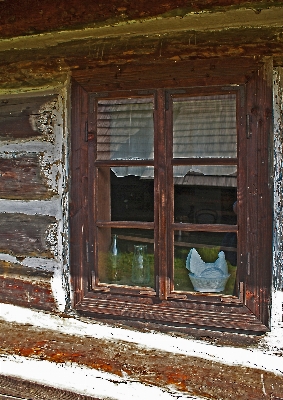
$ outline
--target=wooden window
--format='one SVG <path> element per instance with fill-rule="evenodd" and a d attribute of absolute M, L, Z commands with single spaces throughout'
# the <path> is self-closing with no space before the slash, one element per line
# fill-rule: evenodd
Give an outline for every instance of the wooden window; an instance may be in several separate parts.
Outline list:
<path fill-rule="evenodd" d="M 272 187 L 270 179 L 271 123 L 272 108 L 271 63 L 244 59 L 220 64 L 217 60 L 211 77 L 207 76 L 207 64 L 199 61 L 197 77 L 187 76 L 186 71 L 196 69 L 193 63 L 174 65 L 143 67 L 138 78 L 133 67 L 128 67 L 118 80 L 112 69 L 103 72 L 106 79 L 102 82 L 97 72 L 88 73 L 80 71 L 74 74 L 72 89 L 71 196 L 71 262 L 75 309 L 85 314 L 101 317 L 142 320 L 179 326 L 259 332 L 266 331 L 269 327 L 272 245 Z"/>

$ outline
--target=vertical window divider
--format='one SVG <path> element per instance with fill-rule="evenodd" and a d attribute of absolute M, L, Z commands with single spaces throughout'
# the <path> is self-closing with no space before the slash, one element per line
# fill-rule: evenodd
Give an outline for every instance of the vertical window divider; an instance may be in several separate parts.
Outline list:
<path fill-rule="evenodd" d="M 155 208 L 155 224 L 157 224 L 155 231 L 156 261 L 157 270 L 156 281 L 156 290 L 160 299 L 167 299 L 168 293 L 167 264 L 168 266 L 167 251 L 167 206 L 166 185 L 167 179 L 166 156 L 166 137 L 165 114 L 165 91 L 159 88 L 156 92 L 156 104 L 157 108 L 155 111 L 155 172 L 159 171 L 155 175 L 156 179 L 155 180 Z"/>

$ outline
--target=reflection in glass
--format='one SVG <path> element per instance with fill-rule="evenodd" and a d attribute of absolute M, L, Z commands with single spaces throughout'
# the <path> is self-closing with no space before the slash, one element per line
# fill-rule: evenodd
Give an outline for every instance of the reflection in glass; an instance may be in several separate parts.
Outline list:
<path fill-rule="evenodd" d="M 111 283 L 117 285 L 138 286 L 154 288 L 154 247 L 153 230 L 131 229 L 98 228 L 98 275 L 100 283 Z M 113 238 L 115 238 L 115 243 L 114 248 L 116 249 L 113 253 Z"/>
<path fill-rule="evenodd" d="M 221 274 L 219 271 L 221 264 L 223 267 L 223 256 L 227 265 L 227 272 L 222 269 L 224 275 L 230 275 L 224 288 L 225 289 L 220 292 L 231 295 L 235 294 L 235 285 L 237 265 L 237 236 L 235 232 L 222 233 L 200 232 L 194 232 L 176 231 L 174 241 L 174 286 L 176 291 L 199 291 L 202 286 L 198 286 L 196 290 L 192 281 L 189 275 L 190 273 L 187 267 L 190 262 L 196 263 L 190 266 L 190 271 L 192 271 L 197 275 L 202 275 L 207 278 L 218 278 Z M 188 257 L 192 249 L 194 254 L 193 260 L 188 261 Z M 203 287 L 203 292 L 208 292 L 209 284 L 206 283 Z M 214 282 L 210 287 L 212 292 L 216 292 Z M 210 263 L 205 266 L 200 263 L 199 259 L 205 263 Z"/>
<path fill-rule="evenodd" d="M 149 262 L 147 251 L 147 245 L 135 245 L 134 248 L 134 252 L 132 266 L 132 281 L 134 284 L 141 285 L 149 283 L 150 279 L 150 275 Z"/>
<path fill-rule="evenodd" d="M 124 167 L 115 168 L 115 173 L 118 169 L 119 175 L 118 177 L 111 169 L 111 220 L 114 221 L 120 220 L 127 221 L 143 221 L 152 222 L 154 218 L 154 186 L 153 179 L 144 179 L 137 176 L 128 175 L 124 176 L 119 172 Z M 153 167 L 148 167 L 148 170 L 153 169 Z M 144 170 L 147 167 L 143 167 Z"/>
<path fill-rule="evenodd" d="M 98 100 L 97 107 L 97 158 L 100 160 L 136 160 L 153 159 L 153 134 L 154 130 L 153 121 L 153 102 L 152 98 L 139 98 L 137 99 L 116 99 Z"/>
<path fill-rule="evenodd" d="M 220 176 L 186 175 L 182 177 L 175 177 L 176 170 L 174 166 L 174 208 L 175 222 L 206 224 L 237 224 L 237 217 L 233 205 L 237 199 L 236 177 Z"/>
<path fill-rule="evenodd" d="M 228 95 L 208 96 L 202 96 L 182 98 L 177 98 L 173 100 L 173 154 L 174 158 L 207 157 L 232 158 L 237 157 L 237 141 L 236 118 L 236 97 L 233 93 Z"/>

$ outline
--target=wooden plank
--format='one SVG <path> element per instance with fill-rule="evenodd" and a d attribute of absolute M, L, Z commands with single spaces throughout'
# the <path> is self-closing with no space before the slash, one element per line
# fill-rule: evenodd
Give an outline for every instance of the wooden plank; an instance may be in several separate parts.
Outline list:
<path fill-rule="evenodd" d="M 21 199 L 25 200 L 46 199 L 51 198 L 54 194 L 51 188 L 41 170 L 38 153 L 30 153 L 25 155 L 16 155 L 12 158 L 0 158 L 0 173 L 1 177 L 0 184 L 0 198 L 7 199 Z"/>
<path fill-rule="evenodd" d="M 0 285 L 1 289 L 0 294 L 0 301 L 11 304 L 15 304 L 20 306 L 36 308 L 38 309 L 51 311 L 56 309 L 56 306 L 52 292 L 51 285 L 51 280 L 53 273 L 39 269 L 27 267 L 17 263 L 11 263 L 6 261 L 0 260 Z"/>
<path fill-rule="evenodd" d="M 30 216 L 23 214 L 18 214 L 0 213 L 0 252 L 11 254 L 16 256 L 25 257 L 29 256 L 54 258 L 54 256 L 47 238 L 47 233 L 51 226 L 56 223 L 56 218 L 49 216 L 44 216 L 38 215 Z"/>
<path fill-rule="evenodd" d="M 52 311 L 56 310 L 56 304 L 53 296 L 52 289 L 50 283 L 38 282 L 30 282 L 29 280 L 25 280 L 5 277 L 0 274 L 0 302 L 31 308 L 35 308 L 41 310 Z"/>
<path fill-rule="evenodd" d="M 270 322 L 269 308 L 270 302 L 272 259 L 272 188 L 270 176 L 271 167 L 270 162 L 274 156 L 270 154 L 272 138 L 271 139 L 272 107 L 272 69 L 269 59 L 267 66 L 263 65 L 259 68 L 254 80 L 250 81 L 247 86 L 248 94 L 248 102 L 247 106 L 250 119 L 250 131 L 246 140 L 247 144 L 247 165 L 248 169 L 247 190 L 247 221 L 246 232 L 247 245 L 246 256 L 244 261 L 246 266 L 246 296 L 245 301 L 250 310 L 268 326 Z"/>
<path fill-rule="evenodd" d="M 251 359 L 252 368 L 234 363 L 223 363 L 200 354 L 193 354 L 193 345 L 192 336 L 201 339 L 205 350 L 205 343 L 213 342 L 214 349 L 218 347 L 228 351 L 231 346 L 235 348 L 255 348 L 261 339 L 260 337 L 221 332 L 179 328 L 179 333 L 175 336 L 182 336 L 192 351 L 182 355 L 177 351 L 160 350 L 158 343 L 152 347 L 133 342 L 130 338 L 122 340 L 114 336 L 113 340 L 81 335 L 70 335 L 34 326 L 0 321 L 0 340 L 3 357 L 15 354 L 37 360 L 46 360 L 64 367 L 68 363 L 87 368 L 93 371 L 102 371 L 114 374 L 114 380 L 110 380 L 115 383 L 115 376 L 124 378 L 126 372 L 126 379 L 119 380 L 123 388 L 128 382 L 139 382 L 149 387 L 164 389 L 164 393 L 168 394 L 168 388 L 172 388 L 171 397 L 216 399 L 226 399 L 257 400 L 265 398 L 270 400 L 276 397 L 280 398 L 283 391 L 283 375 L 271 368 L 256 368 L 257 359 Z M 7 388 L 14 390 L 21 388 L 20 393 L 29 399 L 37 399 L 44 400 L 45 393 L 44 389 L 37 395 L 37 388 L 30 386 L 34 393 L 25 392 L 22 388 L 23 383 L 11 378 L 10 382 L 0 381 L 0 387 Z M 112 326 L 116 326 L 119 330 L 131 326 L 134 332 L 153 332 L 157 329 L 156 325 L 144 321 L 142 326 L 135 321 L 127 322 L 108 321 Z M 167 331 L 169 339 L 173 332 L 172 327 L 163 325 L 163 331 Z M 263 398 L 262 382 L 264 382 L 265 393 Z M 54 399 L 60 399 L 59 395 L 54 394 Z M 278 357 L 282 354 L 282 350 L 278 349 Z M 90 376 L 89 385 L 93 383 Z M 51 394 L 47 399 L 53 399 Z M 174 392 L 177 388 L 179 393 Z M 150 399 L 156 398 L 152 395 Z"/>
<path fill-rule="evenodd" d="M 39 400 L 99 400 L 91 396 L 82 395 L 68 391 L 33 382 L 27 381 L 16 377 L 12 377 L 0 375 L 0 400 L 7 400 L 11 399 L 24 400 L 28 399 Z"/>
<path fill-rule="evenodd" d="M 56 96 L 52 95 L 35 97 L 31 96 L 29 97 L 11 98 L 1 99 L 0 104 L 0 140 L 7 140 L 31 138 L 37 136 L 42 136 L 47 133 L 46 131 L 47 123 L 52 128 L 52 111 L 45 107 L 46 103 L 56 101 Z M 48 133 L 51 133 L 50 129 Z"/>
<path fill-rule="evenodd" d="M 210 304 L 194 304 L 197 306 L 192 308 L 192 301 L 187 308 L 182 307 L 185 301 L 181 301 L 181 306 L 177 306 L 174 301 L 170 301 L 160 304 L 147 304 L 149 299 L 146 303 L 137 301 L 135 302 L 129 302 L 125 295 L 125 300 L 114 298 L 112 300 L 110 295 L 106 298 L 99 298 L 95 299 L 94 295 L 82 299 L 84 300 L 75 306 L 78 311 L 91 315 L 104 315 L 109 317 L 141 320 L 146 321 L 154 321 L 158 323 L 167 323 L 184 326 L 200 326 L 206 328 L 222 329 L 239 331 L 266 332 L 267 328 L 246 307 L 236 304 L 217 306 Z"/>
<path fill-rule="evenodd" d="M 224 63 L 222 58 L 214 58 L 207 60 L 189 60 L 174 62 L 173 61 L 165 63 L 157 60 L 153 63 L 145 64 L 141 62 L 137 65 L 129 63 L 121 65 L 102 66 L 98 68 L 87 70 L 77 70 L 73 71 L 73 77 L 78 82 L 87 90 L 91 92 L 110 90 L 154 89 L 160 87 L 160 76 L 162 76 L 162 87 L 167 88 L 189 87 L 217 85 L 231 84 L 243 84 L 253 76 L 255 67 L 258 63 L 257 60 L 250 58 L 234 58 L 226 58 Z"/>
<path fill-rule="evenodd" d="M 87 119 L 88 105 L 88 98 L 87 94 L 81 86 L 74 81 L 72 83 L 72 121 L 71 144 L 71 170 L 72 180 L 70 194 L 70 257 L 72 277 L 72 282 L 74 290 L 74 302 L 80 301 L 88 289 L 89 281 L 89 277 L 87 253 L 87 245 L 89 241 L 88 232 L 88 142 L 85 141 L 85 131 Z"/>

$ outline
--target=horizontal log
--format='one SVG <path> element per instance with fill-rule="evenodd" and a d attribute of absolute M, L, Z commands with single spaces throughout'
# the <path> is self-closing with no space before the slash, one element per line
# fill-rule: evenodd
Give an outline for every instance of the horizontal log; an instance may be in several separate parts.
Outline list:
<path fill-rule="evenodd" d="M 25 307 L 34 308 L 47 311 L 54 311 L 56 308 L 56 304 L 53 296 L 52 291 L 50 284 L 39 282 L 34 282 L 26 281 L 21 279 L 13 278 L 9 278 L 5 277 L 0 274 L 0 302 L 13 304 Z"/>
<path fill-rule="evenodd" d="M 27 155 L 10 158 L 0 158 L 0 198 L 5 199 L 25 199 L 23 200 L 47 199 L 52 197 L 54 193 L 48 184 L 46 179 L 42 172 L 38 155 L 35 153 L 31 153 Z"/>
<path fill-rule="evenodd" d="M 137 20 L 156 16 L 162 14 L 182 17 L 190 12 L 200 12 L 204 10 L 217 11 L 223 6 L 224 12 L 230 6 L 239 7 L 247 2 L 244 0 L 203 0 L 199 1 L 177 0 L 169 0 L 162 2 L 156 0 L 137 2 L 110 0 L 106 2 L 89 2 L 89 0 L 74 0 L 70 3 L 68 0 L 60 1 L 60 7 L 56 3 L 43 1 L 39 3 L 35 0 L 29 0 L 29 3 L 21 2 L 15 2 L 12 8 L 7 8 L 6 4 L 0 4 L 0 13 L 1 17 L 0 36 L 5 37 L 33 34 L 57 29 L 62 30 L 69 28 L 69 29 L 86 24 L 103 24 L 112 22 L 112 24 L 127 20 L 137 19 Z M 253 9 L 269 7 L 274 4 L 274 1 L 268 1 L 250 0 L 249 4 Z"/>
<path fill-rule="evenodd" d="M 29 256 L 53 258 L 54 255 L 47 237 L 50 227 L 56 223 L 56 218 L 49 216 L 42 216 L 38 215 L 30 216 L 23 214 L 14 214 L 2 213 L 0 216 L 0 252 L 6 253 L 21 257 L 25 257 Z"/>
<path fill-rule="evenodd" d="M 49 106 L 44 104 L 56 101 L 56 98 L 53 94 L 48 96 L 12 98 L 1 99 L 0 104 L 0 141 L 3 140 L 30 138 L 37 136 L 41 136 L 46 133 L 46 126 L 49 125 L 49 131 L 51 131 L 52 125 L 52 112 Z"/>
<path fill-rule="evenodd" d="M 21 306 L 35 308 L 43 310 L 51 311 L 56 309 L 55 301 L 52 293 L 51 280 L 53 273 L 49 271 L 45 271 L 41 269 L 33 268 L 24 266 L 19 263 L 13 263 L 2 260 L 0 260 L 0 302 L 9 303 Z"/>
<path fill-rule="evenodd" d="M 203 344 L 204 357 L 197 349 L 193 356 L 194 342 L 190 340 L 191 336 L 178 334 L 173 338 L 177 351 L 172 350 L 171 345 L 166 351 L 161 349 L 158 343 L 153 342 L 160 340 L 158 335 L 152 339 L 152 333 L 149 339 L 154 346 L 142 345 L 133 341 L 115 338 L 111 340 L 83 335 L 69 335 L 61 332 L 13 322 L 0 321 L 0 341 L 2 349 L 2 354 L 13 354 L 38 360 L 46 360 L 63 366 L 73 363 L 80 367 L 86 367 L 93 371 L 102 371 L 116 375 L 118 381 L 112 380 L 118 390 L 120 385 L 124 387 L 131 382 L 138 382 L 153 390 L 152 394 L 149 399 L 157 398 L 153 389 L 162 388 L 169 398 L 196 398 L 249 400 L 254 399 L 282 399 L 283 387 L 283 378 L 281 372 L 275 373 L 271 365 L 263 366 L 265 355 L 260 359 L 256 368 L 258 351 L 256 346 L 260 338 L 244 335 L 229 335 L 220 331 L 217 336 L 213 336 L 211 332 L 203 331 L 198 333 L 200 340 L 198 345 Z M 47 392 L 43 389 L 34 387 L 32 382 L 28 382 L 25 386 L 10 376 L 8 381 L 1 377 L 0 382 L 1 391 L 15 397 L 20 393 L 22 397 L 36 400 L 49 399 L 82 399 L 78 396 L 73 398 L 69 393 L 64 396 L 54 392 Z M 211 359 L 206 353 L 207 344 L 212 342 L 216 350 L 219 345 L 219 351 L 229 351 L 231 346 L 238 347 L 240 352 L 249 352 L 251 364 L 247 366 L 237 362 L 233 357 L 233 352 L 227 353 L 231 356 L 230 363 L 221 363 L 217 357 Z M 151 333 L 153 329 L 144 321 L 143 332 Z M 183 344 L 182 340 L 187 342 L 188 353 L 182 355 Z M 282 349 L 277 348 L 278 357 L 282 356 Z M 176 338 L 182 335 L 181 344 Z M 112 321 L 113 326 L 121 326 Z M 89 400 L 88 396 L 84 396 L 83 400 Z M 172 344 L 169 333 L 168 342 Z M 248 346 L 249 350 L 242 349 Z M 94 384 L 89 380 L 89 385 Z M 21 391 L 15 391 L 20 387 Z M 73 321 L 68 319 L 69 324 Z"/>

